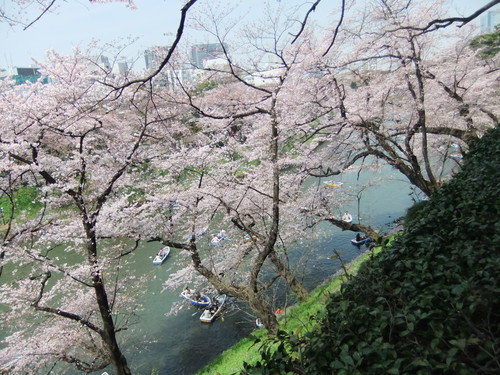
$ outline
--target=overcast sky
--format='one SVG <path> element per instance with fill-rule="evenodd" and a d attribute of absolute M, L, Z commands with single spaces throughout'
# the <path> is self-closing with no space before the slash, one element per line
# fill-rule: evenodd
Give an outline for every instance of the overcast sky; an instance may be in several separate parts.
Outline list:
<path fill-rule="evenodd" d="M 88 0 L 59 0 L 60 5 L 54 13 L 47 14 L 24 32 L 21 27 L 11 27 L 5 23 L 0 21 L 0 67 L 21 66 L 29 66 L 33 64 L 32 58 L 43 59 L 48 49 L 53 49 L 61 53 L 70 53 L 73 46 L 78 45 L 85 46 L 93 39 L 111 42 L 130 37 L 135 37 L 139 39 L 125 52 L 130 58 L 139 57 L 139 69 L 143 66 L 141 54 L 147 47 L 157 45 L 170 45 L 174 38 L 180 17 L 180 9 L 185 0 L 135 0 L 138 9 L 134 10 L 129 9 L 122 3 L 96 4 L 90 4 Z M 486 4 L 490 0 L 451 0 L 450 15 L 469 15 L 480 7 Z M 253 7 L 257 3 L 265 0 L 232 0 L 227 4 L 235 4 L 246 3 Z M 0 8 L 7 8 L 12 7 L 11 0 L 0 0 Z M 338 2 L 329 0 L 320 4 L 325 8 Z M 196 40 L 196 35 L 190 38 L 195 42 L 204 43 L 208 40 Z M 212 0 L 200 0 L 195 7 L 202 3 Z M 319 8 L 314 16 L 321 17 Z"/>

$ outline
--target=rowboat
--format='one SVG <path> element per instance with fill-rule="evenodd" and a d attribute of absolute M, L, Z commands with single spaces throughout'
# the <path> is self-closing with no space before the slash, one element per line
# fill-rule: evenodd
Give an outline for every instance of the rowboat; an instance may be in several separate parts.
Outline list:
<path fill-rule="evenodd" d="M 202 313 L 200 317 L 200 321 L 204 323 L 212 323 L 221 312 L 224 306 L 225 300 L 226 302 L 226 296 L 227 295 L 223 294 L 215 297 L 213 301 L 211 306 Z"/>
<path fill-rule="evenodd" d="M 208 227 L 204 227 L 195 232 L 195 238 L 199 238 L 205 235 L 208 229 Z M 193 236 L 191 235 L 190 235 L 186 237 L 189 242 L 191 240 Z"/>
<path fill-rule="evenodd" d="M 341 187 L 343 184 L 343 182 L 327 181 L 325 181 L 324 184 L 329 187 Z"/>
<path fill-rule="evenodd" d="M 342 217 L 342 221 L 349 223 L 350 223 L 354 220 L 353 219 L 352 215 L 347 212 L 346 211 Z"/>
<path fill-rule="evenodd" d="M 371 241 L 371 238 L 367 237 L 365 238 L 363 238 L 358 241 L 356 239 L 352 239 L 351 242 L 354 245 L 359 246 L 367 243 Z"/>
<path fill-rule="evenodd" d="M 153 260 L 153 264 L 159 265 L 163 263 L 166 259 L 168 256 L 170 252 L 170 248 L 167 246 L 165 247 L 163 247 L 158 253 Z"/>
<path fill-rule="evenodd" d="M 186 287 L 180 295 L 180 297 L 188 301 L 192 304 L 198 307 L 202 307 L 206 308 L 210 306 L 211 304 L 211 299 L 207 296 L 200 293 L 196 291 L 193 291 Z"/>

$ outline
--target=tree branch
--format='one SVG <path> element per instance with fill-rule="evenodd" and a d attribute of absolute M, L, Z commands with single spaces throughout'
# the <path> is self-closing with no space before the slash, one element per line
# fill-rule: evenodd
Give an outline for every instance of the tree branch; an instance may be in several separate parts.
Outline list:
<path fill-rule="evenodd" d="M 27 29 L 40 19 L 42 18 L 45 13 L 49 11 L 51 7 L 55 4 L 56 0 L 52 0 L 51 2 L 43 11 L 38 17 L 25 27 L 24 26 L 23 31 L 27 30 Z"/>
<path fill-rule="evenodd" d="M 299 31 L 294 37 L 294 38 L 291 43 L 293 45 L 300 36 L 304 30 L 307 23 L 308 17 L 309 17 L 311 13 L 315 11 L 317 6 L 321 1 L 322 0 L 316 0 L 316 1 L 310 8 L 307 12 L 305 16 L 303 21 L 299 23 L 301 23 L 301 27 Z"/>
<path fill-rule="evenodd" d="M 437 19 L 432 21 L 428 23 L 425 27 L 421 28 L 410 26 L 398 28 L 401 29 L 406 29 L 410 30 L 421 31 L 424 33 L 431 32 L 443 28 L 447 27 L 455 23 L 461 23 L 456 27 L 461 27 L 467 24 L 476 18 L 487 10 L 500 3 L 500 0 L 492 0 L 487 4 L 482 7 L 468 17 L 453 17 L 441 19 Z"/>
<path fill-rule="evenodd" d="M 340 219 L 335 218 L 331 217 L 329 218 L 324 218 L 320 221 L 327 221 L 336 226 L 344 231 L 347 230 L 355 232 L 363 232 L 367 235 L 373 240 L 376 240 L 380 235 L 370 226 L 346 222 Z"/>
<path fill-rule="evenodd" d="M 68 312 L 62 310 L 44 306 L 40 306 L 40 302 L 43 297 L 44 289 L 48 280 L 51 276 L 50 270 L 45 274 L 41 282 L 41 287 L 38 295 L 32 305 L 37 311 L 41 311 L 51 313 L 59 316 L 64 317 L 77 322 L 88 327 L 90 329 L 97 333 L 101 336 L 104 334 L 103 330 L 89 321 L 76 314 Z"/>
<path fill-rule="evenodd" d="M 342 0 L 341 15 L 340 19 L 336 26 L 332 40 L 326 51 L 322 54 L 323 57 L 327 55 L 330 50 L 333 46 L 335 42 L 337 35 L 344 18 L 345 10 L 345 0 Z"/>

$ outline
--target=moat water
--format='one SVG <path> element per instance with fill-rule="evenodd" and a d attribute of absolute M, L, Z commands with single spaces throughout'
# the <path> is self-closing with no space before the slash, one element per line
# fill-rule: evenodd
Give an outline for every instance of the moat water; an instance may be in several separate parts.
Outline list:
<path fill-rule="evenodd" d="M 124 348 L 131 366 L 136 374 L 149 375 L 154 369 L 159 375 L 174 374 L 194 374 L 218 355 L 255 329 L 255 317 L 240 303 L 236 301 L 223 317 L 211 324 L 202 324 L 199 320 L 199 311 L 192 307 L 183 308 L 179 313 L 173 316 L 166 315 L 172 305 L 178 301 L 181 290 L 163 290 L 163 281 L 178 268 L 170 258 L 161 266 L 152 266 L 150 257 L 144 257 L 144 253 L 152 255 L 159 249 L 159 244 L 147 244 L 135 254 L 133 260 L 134 268 L 138 275 L 149 275 L 141 299 L 146 308 L 139 313 L 138 320 Z M 340 267 L 340 261 L 332 259 L 333 249 L 339 250 L 343 261 L 351 261 L 367 248 L 353 246 L 350 241 L 355 235 L 350 232 L 343 232 L 329 224 L 325 223 L 321 229 L 323 234 L 311 243 L 298 244 L 290 253 L 291 258 L 303 255 L 304 251 L 308 252 L 307 261 L 303 268 L 302 280 L 307 289 L 312 289 L 336 272 Z M 394 221 L 405 213 L 406 208 L 412 205 L 416 198 L 412 193 L 408 184 L 392 169 L 388 167 L 383 173 L 385 178 L 383 184 L 363 191 L 360 202 L 360 211 L 363 215 L 362 222 L 382 230 L 389 228 Z M 344 177 L 342 189 L 352 189 L 354 185 L 378 178 L 380 173 L 376 174 L 364 173 L 360 182 L 355 176 Z M 357 202 L 353 202 L 351 206 L 346 208 L 356 218 L 358 210 Z"/>
<path fill-rule="evenodd" d="M 138 301 L 143 307 L 137 310 L 137 314 L 134 324 L 125 332 L 119 335 L 124 353 L 134 374 L 141 375 L 194 374 L 218 355 L 255 329 L 255 317 L 240 301 L 232 301 L 224 315 L 211 324 L 204 324 L 199 321 L 200 310 L 186 304 L 176 315 L 168 314 L 174 304 L 180 301 L 179 293 L 183 290 L 170 290 L 164 288 L 164 281 L 182 265 L 176 257 L 176 250 L 172 251 L 169 258 L 161 265 L 152 265 L 152 259 L 161 246 L 157 243 L 143 243 L 139 249 L 128 258 L 127 272 L 146 280 L 130 292 L 136 294 Z M 350 189 L 353 193 L 353 203 L 345 209 L 352 213 L 356 222 L 358 213 L 357 191 L 356 187 L 384 176 L 384 180 L 381 184 L 362 191 L 359 207 L 362 215 L 362 222 L 380 230 L 386 230 L 417 198 L 412 194 L 409 184 L 404 181 L 394 169 L 388 167 L 381 172 L 364 173 L 360 176 L 350 175 L 342 177 L 343 186 L 339 189 Z M 355 234 L 351 232 L 343 232 L 330 224 L 324 222 L 318 229 L 322 234 L 313 240 L 308 240 L 305 233 L 305 239 L 290 249 L 290 262 L 295 263 L 301 258 L 301 280 L 306 288 L 310 290 L 334 274 L 341 267 L 339 259 L 332 259 L 334 249 L 340 253 L 343 261 L 347 262 L 357 257 L 366 247 L 358 248 L 350 243 Z M 52 374 L 78 374 L 75 370 L 65 371 L 61 368 L 55 368 Z M 278 305 L 281 297 L 278 290 L 276 296 Z M 114 370 L 110 368 L 106 371 L 112 375 Z"/>

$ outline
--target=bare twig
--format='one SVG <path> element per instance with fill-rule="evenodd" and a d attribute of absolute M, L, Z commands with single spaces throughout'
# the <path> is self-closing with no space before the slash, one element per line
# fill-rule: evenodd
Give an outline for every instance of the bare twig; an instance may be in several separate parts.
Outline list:
<path fill-rule="evenodd" d="M 25 27 L 24 26 L 23 31 L 27 30 L 27 29 L 40 19 L 42 18 L 45 13 L 49 11 L 51 7 L 55 4 L 56 0 L 52 0 L 51 2 L 43 11 L 39 16 Z"/>

